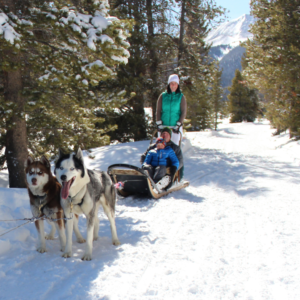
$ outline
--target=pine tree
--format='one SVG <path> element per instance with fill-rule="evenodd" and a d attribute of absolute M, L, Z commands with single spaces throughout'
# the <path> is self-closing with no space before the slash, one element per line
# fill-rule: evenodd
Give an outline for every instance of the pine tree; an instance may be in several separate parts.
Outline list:
<path fill-rule="evenodd" d="M 188 112 L 196 129 L 211 127 L 212 113 L 212 107 L 210 102 L 211 76 L 214 69 L 214 65 L 208 55 L 209 47 L 205 44 L 204 39 L 208 33 L 208 23 L 213 23 L 216 16 L 222 15 L 223 10 L 212 2 L 191 1 L 153 0 L 136 1 L 114 0 L 112 4 L 115 14 L 122 18 L 131 18 L 136 24 L 132 27 L 130 41 L 131 46 L 129 49 L 131 56 L 127 65 L 119 68 L 118 79 L 114 84 L 127 90 L 129 98 L 129 91 L 137 94 L 121 110 L 112 112 L 111 118 L 117 119 L 117 123 L 123 126 L 111 135 L 115 137 L 118 136 L 123 142 L 125 137 L 124 130 L 127 130 L 126 135 L 127 139 L 144 139 L 139 133 L 146 127 L 146 132 L 152 129 L 144 115 L 142 109 L 146 104 L 152 106 L 153 121 L 155 120 L 156 104 L 159 94 L 166 89 L 168 76 L 174 72 L 179 73 L 181 80 L 181 86 L 188 100 Z M 177 32 L 178 22 L 174 22 L 174 6 L 177 2 L 181 8 L 180 29 L 179 37 Z"/>
<path fill-rule="evenodd" d="M 109 143 L 109 138 L 105 133 L 113 128 L 97 128 L 95 124 L 104 121 L 96 117 L 97 110 L 102 110 L 119 105 L 120 101 L 125 101 L 124 96 L 125 92 L 105 93 L 98 89 L 99 82 L 104 82 L 115 75 L 116 67 L 121 63 L 126 63 L 129 57 L 127 37 L 128 24 L 108 15 L 107 11 L 108 5 L 107 1 L 56 1 L 49 3 L 36 0 L 17 1 L 0 1 L 1 37 L 0 54 L 4 97 L 0 98 L 1 127 L 5 128 L 1 133 L 1 147 L 6 147 L 5 157 L 9 171 L 9 177 L 10 187 L 25 187 L 23 164 L 27 155 L 27 146 L 34 155 L 55 153 L 58 147 L 73 149 L 75 145 L 79 145 L 85 149 Z"/>
<path fill-rule="evenodd" d="M 247 87 L 246 82 L 242 76 L 238 68 L 235 73 L 235 76 L 232 81 L 232 86 L 228 88 L 230 92 L 228 96 L 229 102 L 229 111 L 231 115 L 230 120 L 231 123 L 246 121 L 249 122 L 253 122 L 257 116 L 258 108 L 258 99 L 256 91 Z"/>
<path fill-rule="evenodd" d="M 219 67 L 217 62 L 216 65 L 212 78 L 212 83 L 210 91 L 212 105 L 213 115 L 213 124 L 214 130 L 217 130 L 218 122 L 218 118 L 224 113 L 225 105 L 226 105 L 224 99 L 223 101 L 223 96 L 224 90 L 221 85 L 221 82 L 222 70 L 219 70 Z"/>
<path fill-rule="evenodd" d="M 152 120 L 155 120 L 156 104 L 159 94 L 165 90 L 168 76 L 171 72 L 166 69 L 166 65 L 170 64 L 167 60 L 172 60 L 174 57 L 173 52 L 175 49 L 176 39 L 169 32 L 172 25 L 167 16 L 170 12 L 172 2 L 164 0 L 152 0 L 136 1 L 114 0 L 112 4 L 114 14 L 122 18 L 128 18 L 134 22 L 130 35 L 129 41 L 131 45 L 129 49 L 131 55 L 128 64 L 119 68 L 117 79 L 114 83 L 116 87 L 121 87 L 126 89 L 128 97 L 130 93 L 136 93 L 121 110 L 112 112 L 111 118 L 115 118 L 120 125 L 119 129 L 111 134 L 112 138 L 119 137 L 120 141 L 144 139 L 152 133 L 153 127 L 144 113 L 144 105 L 152 106 Z"/>
<path fill-rule="evenodd" d="M 253 40 L 246 43 L 247 57 L 247 66 L 244 72 L 248 82 L 253 87 L 257 88 L 264 96 L 267 102 L 267 117 L 278 132 L 288 128 L 290 133 L 290 137 L 296 136 L 300 136 L 300 55 L 300 43 L 299 39 L 300 33 L 300 16 L 299 1 L 293 0 L 278 0 L 274 1 L 260 0 L 253 0 L 251 3 L 251 12 L 256 19 L 255 23 L 250 30 L 253 34 Z"/>
<path fill-rule="evenodd" d="M 176 70 L 180 75 L 183 82 L 182 89 L 188 101 L 188 112 L 187 117 L 191 119 L 192 129 L 200 129 L 211 128 L 213 123 L 213 113 L 214 111 L 210 91 L 213 84 L 212 80 L 213 74 L 217 71 L 216 66 L 209 55 L 210 46 L 205 43 L 205 38 L 209 32 L 209 25 L 217 17 L 223 14 L 224 10 L 217 6 L 212 2 L 196 0 L 188 1 L 182 0 L 177 2 L 181 5 L 180 28 L 180 33 L 178 45 L 178 66 Z"/>

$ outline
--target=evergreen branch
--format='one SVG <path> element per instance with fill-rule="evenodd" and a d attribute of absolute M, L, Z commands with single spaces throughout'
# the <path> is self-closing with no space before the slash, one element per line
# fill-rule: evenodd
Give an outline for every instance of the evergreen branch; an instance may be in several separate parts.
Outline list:
<path fill-rule="evenodd" d="M 28 39 L 25 41 L 29 41 L 38 42 L 44 44 L 57 51 L 61 50 L 60 51 L 62 50 L 58 48 L 54 46 L 53 46 L 48 42 L 47 42 L 40 40 Z"/>
<path fill-rule="evenodd" d="M 162 33 L 155 33 L 154 36 L 166 36 L 170 38 L 174 43 L 178 45 L 179 43 L 179 39 L 170 35 L 169 33 L 164 32 Z"/>

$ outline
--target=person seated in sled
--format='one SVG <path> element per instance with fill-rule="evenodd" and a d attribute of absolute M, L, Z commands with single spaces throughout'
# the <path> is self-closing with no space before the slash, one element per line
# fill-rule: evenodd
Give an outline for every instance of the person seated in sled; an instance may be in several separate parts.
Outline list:
<path fill-rule="evenodd" d="M 158 137 L 156 141 L 156 147 L 152 149 L 148 152 L 144 162 L 142 168 L 147 171 L 150 177 L 156 182 L 160 181 L 166 174 L 167 170 L 167 165 L 169 162 L 171 163 L 170 168 L 171 172 L 170 177 L 170 183 L 172 183 L 174 177 L 177 170 L 179 166 L 179 161 L 175 153 L 171 147 L 166 145 L 165 141 L 162 137 Z M 170 187 L 173 184 L 168 184 L 166 188 Z"/>
<path fill-rule="evenodd" d="M 156 117 L 156 123 L 159 137 L 161 131 L 164 127 L 169 126 L 173 127 L 173 133 L 171 139 L 175 144 L 179 145 L 181 137 L 183 133 L 182 129 L 182 125 L 187 113 L 187 104 L 185 96 L 181 92 L 179 84 L 179 78 L 177 74 L 173 74 L 169 76 L 167 90 L 160 95 L 157 102 Z"/>
<path fill-rule="evenodd" d="M 171 141 L 172 131 L 170 128 L 166 127 L 161 130 L 161 137 L 164 139 L 166 147 L 170 147 L 174 152 L 179 162 L 179 167 L 176 169 L 182 169 L 183 165 L 183 157 L 182 152 L 180 147 L 173 142 Z M 156 143 L 150 145 L 146 151 L 141 156 L 141 164 L 143 165 L 145 161 L 146 157 L 149 152 L 157 147 Z M 176 170 L 174 172 L 174 167 L 173 169 L 173 173 L 175 174 L 170 174 L 171 176 L 171 182 L 169 186 L 166 188 L 169 188 L 172 184 L 174 176 L 175 176 Z M 167 159 L 167 166 L 171 166 L 171 163 L 169 159 Z"/>

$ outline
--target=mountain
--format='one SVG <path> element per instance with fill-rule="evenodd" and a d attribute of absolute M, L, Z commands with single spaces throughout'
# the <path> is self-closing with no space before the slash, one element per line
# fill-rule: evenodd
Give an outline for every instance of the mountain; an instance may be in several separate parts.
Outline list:
<path fill-rule="evenodd" d="M 252 39 L 252 35 L 249 31 L 249 26 L 255 22 L 255 17 L 245 14 L 240 17 L 231 21 L 225 23 L 220 26 L 214 30 L 210 32 L 206 39 L 206 43 L 212 43 L 210 54 L 212 58 L 219 60 L 220 64 L 220 68 L 223 69 L 222 80 L 222 86 L 226 88 L 231 85 L 231 81 L 234 76 L 236 68 L 237 69 L 241 70 L 241 59 L 245 51 L 243 47 L 239 46 L 241 41 L 242 43 L 248 39 Z"/>
<path fill-rule="evenodd" d="M 206 39 L 206 43 L 212 43 L 214 47 L 222 45 L 229 45 L 233 48 L 239 45 L 240 42 L 245 42 L 248 38 L 252 38 L 252 34 L 248 31 L 250 25 L 254 23 L 255 19 L 249 15 L 245 14 L 238 18 L 223 24 L 214 30 L 210 32 Z"/>
<path fill-rule="evenodd" d="M 227 88 L 225 87 L 231 86 L 232 82 L 233 77 L 234 78 L 235 74 L 235 70 L 238 69 L 241 71 L 241 61 L 242 57 L 245 52 L 245 48 L 241 47 L 242 46 L 238 46 L 234 48 L 228 53 L 229 54 L 224 55 L 220 62 L 220 66 L 223 70 L 221 79 L 222 87 Z"/>

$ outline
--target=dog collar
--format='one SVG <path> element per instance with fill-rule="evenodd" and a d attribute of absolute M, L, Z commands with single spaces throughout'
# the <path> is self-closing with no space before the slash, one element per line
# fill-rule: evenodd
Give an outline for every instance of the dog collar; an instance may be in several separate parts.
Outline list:
<path fill-rule="evenodd" d="M 38 199 L 41 204 L 46 198 L 47 196 L 47 192 L 46 194 L 42 196 L 36 195 L 33 196 Z"/>

